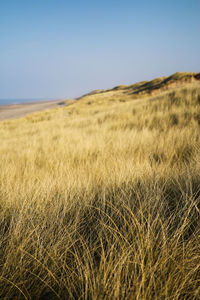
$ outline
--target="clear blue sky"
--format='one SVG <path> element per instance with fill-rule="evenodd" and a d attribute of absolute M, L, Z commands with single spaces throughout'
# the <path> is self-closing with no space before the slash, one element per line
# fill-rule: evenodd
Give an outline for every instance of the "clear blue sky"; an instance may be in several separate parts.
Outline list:
<path fill-rule="evenodd" d="M 76 97 L 91 90 L 101 88 L 110 88 L 119 84 L 128 84 L 143 80 L 149 80 L 158 76 L 169 75 L 177 71 L 200 71 L 200 0 L 194 0 L 131 0 L 104 0 L 100 1 L 88 0 L 0 0 L 0 98 L 63 98 Z"/>

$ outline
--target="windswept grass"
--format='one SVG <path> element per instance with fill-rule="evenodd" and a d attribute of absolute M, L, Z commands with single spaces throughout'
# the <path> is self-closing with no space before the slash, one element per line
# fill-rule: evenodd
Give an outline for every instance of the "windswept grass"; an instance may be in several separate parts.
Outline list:
<path fill-rule="evenodd" d="M 0 299 L 160 299 L 199 299 L 200 291 L 200 86 L 196 83 L 185 87 L 166 92 L 161 95 L 134 100 L 128 95 L 116 97 L 111 93 L 105 100 L 102 94 L 92 96 L 92 102 L 87 96 L 68 107 L 36 113 L 17 120 L 0 122 L 0 217 Z"/>

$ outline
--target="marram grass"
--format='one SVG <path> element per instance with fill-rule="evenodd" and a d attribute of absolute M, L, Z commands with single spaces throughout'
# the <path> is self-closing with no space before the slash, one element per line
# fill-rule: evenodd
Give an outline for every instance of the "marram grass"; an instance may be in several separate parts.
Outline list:
<path fill-rule="evenodd" d="M 0 231 L 1 235 L 0 248 L 0 299 L 172 299 L 199 299 L 200 293 L 200 87 L 197 83 L 161 95 L 134 100 L 129 97 L 104 99 L 95 94 L 91 101 L 84 99 L 67 107 L 36 113 L 20 119 L 0 122 Z"/>

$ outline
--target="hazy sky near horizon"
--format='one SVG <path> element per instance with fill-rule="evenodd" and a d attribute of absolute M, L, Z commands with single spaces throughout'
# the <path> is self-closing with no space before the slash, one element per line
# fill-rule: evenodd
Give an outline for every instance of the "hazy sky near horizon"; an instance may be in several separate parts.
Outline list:
<path fill-rule="evenodd" d="M 149 80 L 159 76 L 169 75 L 177 71 L 187 71 L 200 72 L 200 0 L 169 0 L 165 1 L 159 0 L 144 0 L 138 1 L 124 0 L 80 1 L 48 0 L 0 0 L 0 98 L 64 98 L 76 97 L 94 89 L 101 89 L 111 88 L 120 84 L 129 84 L 143 80 Z"/>

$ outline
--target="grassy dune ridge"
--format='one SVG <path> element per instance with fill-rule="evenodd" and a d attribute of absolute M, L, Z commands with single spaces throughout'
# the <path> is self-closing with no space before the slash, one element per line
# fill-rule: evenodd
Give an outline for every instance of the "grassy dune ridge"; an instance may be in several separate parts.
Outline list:
<path fill-rule="evenodd" d="M 0 230 L 1 234 L 0 251 L 0 299 L 199 299 L 200 289 L 200 83 L 194 82 L 181 87 L 154 95 L 145 95 L 140 99 L 136 99 L 130 94 L 117 94 L 112 91 L 103 98 L 103 93 L 89 95 L 69 106 L 43 112 L 38 112 L 17 120 L 0 122 L 0 216 Z"/>

